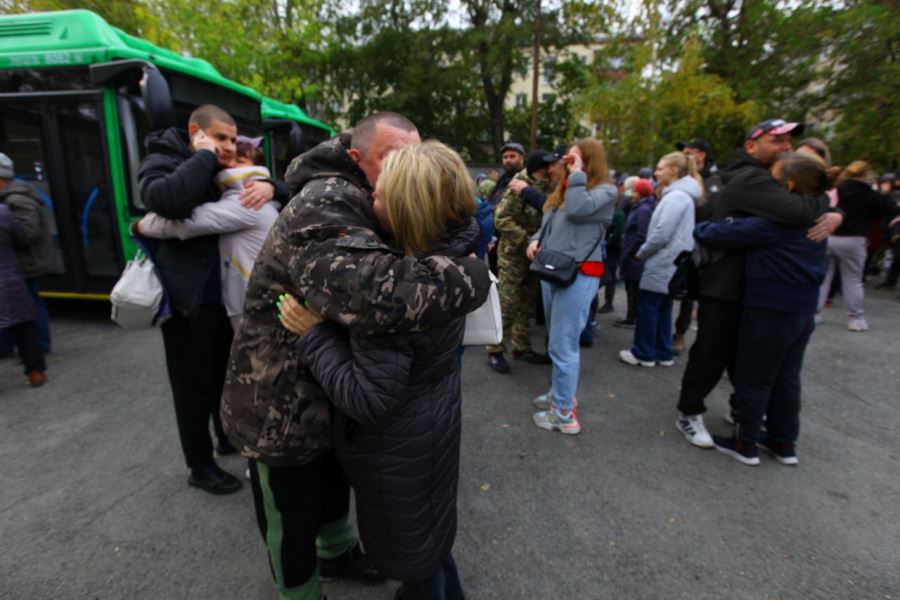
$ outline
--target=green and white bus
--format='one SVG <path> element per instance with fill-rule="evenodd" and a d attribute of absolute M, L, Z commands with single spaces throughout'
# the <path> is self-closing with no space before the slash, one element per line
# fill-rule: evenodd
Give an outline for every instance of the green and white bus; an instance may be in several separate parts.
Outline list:
<path fill-rule="evenodd" d="M 306 116 L 299 107 L 278 102 L 225 78 L 205 60 L 188 58 L 124 33 L 90 11 L 69 11 L 0 16 L 0 150 L 14 159 L 17 176 L 39 190 L 51 215 L 58 257 L 56 272 L 42 281 L 42 294 L 49 297 L 105 299 L 134 250 L 127 226 L 144 213 L 136 179 L 139 162 L 145 153 L 143 138 L 149 131 L 173 126 L 186 127 L 189 112 L 203 103 L 216 103 L 235 117 L 241 135 L 263 136 L 268 163 L 274 175 L 281 178 L 292 157 L 335 134 L 331 128 Z"/>

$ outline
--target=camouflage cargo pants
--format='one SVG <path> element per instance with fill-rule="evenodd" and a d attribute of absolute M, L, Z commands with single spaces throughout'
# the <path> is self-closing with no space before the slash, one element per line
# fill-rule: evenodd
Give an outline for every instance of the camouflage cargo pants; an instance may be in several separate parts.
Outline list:
<path fill-rule="evenodd" d="M 530 322 L 533 317 L 539 290 L 538 280 L 528 272 L 529 261 L 525 255 L 525 248 L 506 246 L 501 239 L 498 250 L 498 262 L 499 292 L 503 325 L 503 340 L 500 344 L 486 346 L 487 353 L 505 352 L 508 346 L 515 352 L 526 352 L 532 350 L 529 332 Z"/>

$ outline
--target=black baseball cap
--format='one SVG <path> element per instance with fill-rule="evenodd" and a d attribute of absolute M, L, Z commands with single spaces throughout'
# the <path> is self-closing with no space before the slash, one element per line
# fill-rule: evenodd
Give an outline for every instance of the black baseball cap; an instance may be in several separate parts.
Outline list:
<path fill-rule="evenodd" d="M 538 149 L 530 153 L 526 159 L 526 172 L 530 175 L 539 170 L 553 164 L 561 158 L 557 154 L 548 152 L 545 150 Z"/>
<path fill-rule="evenodd" d="M 782 119 L 770 119 L 759 123 L 752 129 L 747 134 L 745 141 L 755 140 L 768 133 L 775 135 L 780 135 L 790 133 L 794 135 L 798 135 L 802 132 L 804 128 L 803 124 L 795 122 L 787 122 Z"/>
<path fill-rule="evenodd" d="M 524 156 L 526 155 L 524 148 L 521 144 L 513 142 L 508 142 L 501 147 L 501 154 L 508 150 L 512 150 Z"/>
<path fill-rule="evenodd" d="M 682 151 L 686 148 L 690 148 L 698 150 L 705 153 L 708 158 L 711 157 L 711 147 L 707 141 L 700 139 L 695 139 L 689 142 L 685 142 L 681 141 L 676 144 L 677 150 Z"/>

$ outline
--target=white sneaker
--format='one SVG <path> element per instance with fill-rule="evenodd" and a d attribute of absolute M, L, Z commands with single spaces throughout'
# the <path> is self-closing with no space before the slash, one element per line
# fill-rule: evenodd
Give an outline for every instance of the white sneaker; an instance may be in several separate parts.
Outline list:
<path fill-rule="evenodd" d="M 635 357 L 630 350 L 623 350 L 619 352 L 619 357 L 622 362 L 630 365 L 646 367 L 654 367 L 656 363 L 653 361 L 647 361 L 641 360 Z"/>
<path fill-rule="evenodd" d="M 545 411 L 550 410 L 552 403 L 552 395 L 549 391 L 545 393 L 538 396 L 533 399 L 533 405 L 540 410 Z M 573 410 L 578 408 L 578 402 L 577 397 L 573 399 Z"/>
<path fill-rule="evenodd" d="M 657 361 L 657 365 L 664 367 L 669 367 L 674 366 L 675 362 L 674 360 L 659 360 L 661 361 Z"/>
<path fill-rule="evenodd" d="M 821 324 L 824 320 L 824 318 L 821 312 L 817 312 L 814 317 L 814 322 L 816 325 Z"/>
<path fill-rule="evenodd" d="M 714 443 L 712 438 L 706 429 L 702 415 L 689 416 L 681 415 L 676 422 L 676 426 L 684 435 L 688 442 L 696 446 L 704 448 L 714 448 Z"/>
<path fill-rule="evenodd" d="M 850 319 L 848 322 L 847 329 L 851 331 L 860 332 L 868 331 L 869 327 L 866 321 L 862 317 L 857 319 Z"/>

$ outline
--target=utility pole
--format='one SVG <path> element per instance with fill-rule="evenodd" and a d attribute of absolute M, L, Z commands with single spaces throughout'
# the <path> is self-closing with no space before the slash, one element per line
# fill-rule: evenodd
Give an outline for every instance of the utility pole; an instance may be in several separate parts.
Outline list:
<path fill-rule="evenodd" d="M 540 49 L 541 27 L 541 0 L 536 0 L 535 26 L 533 56 L 533 80 L 532 91 L 531 114 L 530 137 L 530 151 L 537 149 L 537 124 L 538 102 L 538 95 L 540 68 Z"/>

